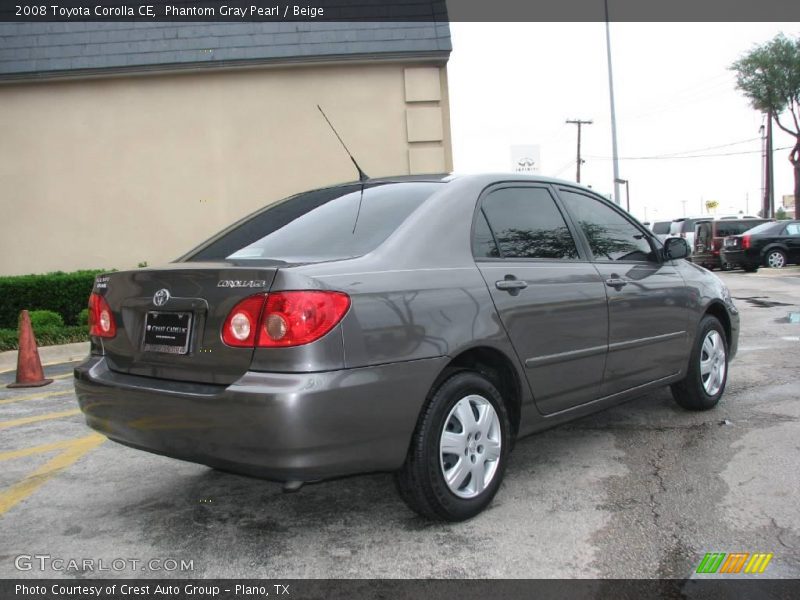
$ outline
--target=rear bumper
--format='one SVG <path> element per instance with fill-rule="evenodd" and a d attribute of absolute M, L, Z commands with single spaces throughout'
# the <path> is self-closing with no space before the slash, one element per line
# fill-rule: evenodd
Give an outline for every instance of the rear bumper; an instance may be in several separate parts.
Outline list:
<path fill-rule="evenodd" d="M 761 259 L 760 254 L 755 253 L 745 250 L 741 250 L 729 251 L 723 250 L 721 254 L 722 260 L 732 265 L 738 265 L 744 267 L 759 267 L 761 263 Z"/>
<path fill-rule="evenodd" d="M 443 357 L 356 369 L 300 374 L 248 372 L 230 386 L 187 383 L 124 374 L 110 371 L 103 357 L 93 356 L 75 369 L 75 386 L 79 404 L 89 426 L 117 442 L 151 452 L 241 473 L 282 481 L 309 481 L 356 473 L 398 469 L 405 459 L 410 439 L 429 388 L 447 361 Z"/>
<path fill-rule="evenodd" d="M 693 263 L 711 270 L 715 268 L 721 268 L 722 263 L 720 255 L 709 253 L 695 253 L 688 257 L 691 263 Z"/>

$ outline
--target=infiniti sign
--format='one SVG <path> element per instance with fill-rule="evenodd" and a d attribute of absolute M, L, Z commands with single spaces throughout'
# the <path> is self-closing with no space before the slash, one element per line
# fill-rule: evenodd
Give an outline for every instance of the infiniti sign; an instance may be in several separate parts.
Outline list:
<path fill-rule="evenodd" d="M 157 306 L 162 306 L 167 303 L 170 297 L 170 292 L 166 289 L 160 289 L 154 294 L 153 299 L 153 304 Z"/>

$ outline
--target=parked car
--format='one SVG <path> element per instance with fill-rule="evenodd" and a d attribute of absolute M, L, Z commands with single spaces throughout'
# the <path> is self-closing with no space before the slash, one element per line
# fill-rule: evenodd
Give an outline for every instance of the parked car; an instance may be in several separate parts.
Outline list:
<path fill-rule="evenodd" d="M 732 265 L 738 265 L 748 272 L 755 272 L 761 265 L 773 268 L 782 268 L 790 263 L 800 263 L 800 221 L 779 221 L 764 223 L 740 235 L 730 236 L 725 239 L 722 255 L 722 260 Z"/>
<path fill-rule="evenodd" d="M 724 241 L 726 237 L 743 233 L 762 223 L 771 222 L 773 219 L 745 218 L 723 218 L 716 220 L 698 222 L 695 227 L 694 248 L 691 258 L 693 262 L 711 270 L 717 268 L 728 270 L 731 266 L 720 258 Z"/>
<path fill-rule="evenodd" d="M 667 238 L 669 234 L 672 221 L 657 221 L 652 224 L 651 230 L 658 240 L 662 242 Z"/>
<path fill-rule="evenodd" d="M 284 482 L 289 491 L 306 482 L 356 473 L 393 470 L 401 497 L 416 511 L 430 518 L 458 521 L 478 514 L 498 491 L 515 439 L 609 407 L 667 384 L 678 404 L 689 410 L 714 408 L 725 390 L 729 361 L 736 352 L 740 317 L 727 289 L 715 275 L 683 259 L 689 250 L 682 238 L 660 242 L 625 211 L 586 188 L 553 179 L 513 175 L 471 175 L 370 180 L 301 193 L 247 217 L 169 265 L 99 275 L 90 298 L 91 356 L 75 370 L 75 389 L 88 425 L 115 441 L 150 452 Z"/>
<path fill-rule="evenodd" d="M 675 219 L 671 223 L 669 233 L 667 237 L 679 237 L 685 239 L 691 251 L 694 247 L 695 226 L 699 222 L 711 220 L 711 217 L 705 216 L 707 217 L 688 217 Z"/>

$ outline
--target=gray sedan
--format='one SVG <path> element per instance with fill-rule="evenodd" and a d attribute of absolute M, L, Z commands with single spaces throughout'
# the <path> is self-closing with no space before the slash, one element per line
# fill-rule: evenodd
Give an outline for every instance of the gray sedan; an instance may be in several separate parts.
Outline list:
<path fill-rule="evenodd" d="M 737 348 L 739 318 L 726 288 L 715 275 L 684 260 L 689 248 L 680 237 L 661 242 L 631 216 L 590 190 L 562 181 L 513 174 L 373 179 L 298 194 L 243 219 L 169 265 L 99 275 L 90 299 L 91 356 L 75 370 L 75 388 L 88 424 L 113 440 L 140 449 L 231 471 L 282 481 L 289 492 L 310 481 L 370 471 L 395 471 L 398 491 L 411 508 L 428 517 L 455 521 L 473 517 L 489 504 L 499 488 L 515 438 L 612 406 L 659 386 L 670 385 L 677 403 L 689 410 L 714 408 L 724 392 L 729 362 Z"/>

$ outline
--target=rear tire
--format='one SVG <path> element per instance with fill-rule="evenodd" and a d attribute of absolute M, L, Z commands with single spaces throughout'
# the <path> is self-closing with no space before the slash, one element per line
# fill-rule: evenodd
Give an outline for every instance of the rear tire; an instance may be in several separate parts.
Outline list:
<path fill-rule="evenodd" d="M 461 371 L 451 376 L 437 387 L 419 418 L 405 463 L 394 477 L 401 498 L 418 514 L 434 520 L 463 521 L 480 513 L 492 500 L 502 481 L 511 444 L 508 412 L 498 391 L 490 381 L 477 372 Z"/>
<path fill-rule="evenodd" d="M 671 392 L 676 403 L 687 410 L 697 411 L 708 410 L 716 406 L 724 392 L 727 380 L 728 368 L 728 346 L 724 330 L 718 319 L 710 315 L 705 315 L 701 321 L 690 359 L 686 377 L 681 381 L 671 385 Z"/>
<path fill-rule="evenodd" d="M 764 263 L 767 267 L 780 269 L 786 266 L 787 262 L 787 258 L 785 253 L 781 250 L 777 249 L 774 249 L 767 252 L 764 259 Z"/>

